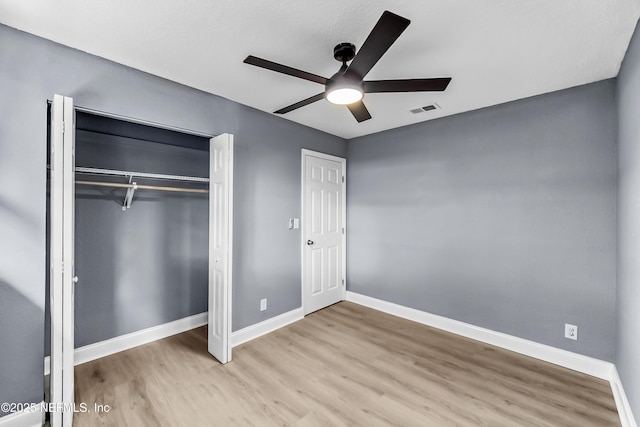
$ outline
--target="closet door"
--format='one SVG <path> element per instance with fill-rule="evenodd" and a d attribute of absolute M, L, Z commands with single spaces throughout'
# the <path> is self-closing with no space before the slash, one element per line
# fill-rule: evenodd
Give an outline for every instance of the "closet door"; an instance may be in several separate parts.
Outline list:
<path fill-rule="evenodd" d="M 223 364 L 231 361 L 231 348 L 229 341 L 231 330 L 231 279 L 232 275 L 233 185 L 233 135 L 223 134 L 210 140 L 209 237 L 209 271 L 208 334 L 208 351 Z"/>
<path fill-rule="evenodd" d="M 51 175 L 50 198 L 51 233 L 50 240 L 50 269 L 51 353 L 50 400 L 52 404 L 51 427 L 72 426 L 74 409 L 74 285 L 77 280 L 74 273 L 75 150 L 75 116 L 72 98 L 55 95 L 51 108 L 50 170 Z"/>

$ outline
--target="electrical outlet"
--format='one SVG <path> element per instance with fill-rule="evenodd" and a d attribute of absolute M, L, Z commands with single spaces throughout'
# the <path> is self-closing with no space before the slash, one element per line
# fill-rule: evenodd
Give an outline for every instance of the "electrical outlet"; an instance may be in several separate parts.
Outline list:
<path fill-rule="evenodd" d="M 578 329 L 577 325 L 565 324 L 565 338 L 576 340 L 578 339 Z"/>
<path fill-rule="evenodd" d="M 260 300 L 260 311 L 266 311 L 267 307 L 267 299 L 265 298 Z"/>

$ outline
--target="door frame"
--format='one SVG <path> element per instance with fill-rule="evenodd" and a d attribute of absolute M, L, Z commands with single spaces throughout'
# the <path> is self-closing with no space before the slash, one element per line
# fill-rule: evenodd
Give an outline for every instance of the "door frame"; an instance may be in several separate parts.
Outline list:
<path fill-rule="evenodd" d="M 304 148 L 301 151 L 301 205 L 300 236 L 301 277 L 301 308 L 305 314 L 305 286 L 311 285 L 305 283 L 305 251 L 306 245 L 305 226 L 308 214 L 305 210 L 306 169 L 306 157 L 314 157 L 341 163 L 343 180 L 342 185 L 342 202 L 341 217 L 344 231 L 342 235 L 341 243 L 342 247 L 342 276 L 344 279 L 344 284 L 342 287 L 342 300 L 346 299 L 347 278 L 346 277 L 346 251 L 347 247 L 346 234 L 347 236 L 346 209 L 347 194 L 346 187 L 346 159 L 344 158 Z"/>

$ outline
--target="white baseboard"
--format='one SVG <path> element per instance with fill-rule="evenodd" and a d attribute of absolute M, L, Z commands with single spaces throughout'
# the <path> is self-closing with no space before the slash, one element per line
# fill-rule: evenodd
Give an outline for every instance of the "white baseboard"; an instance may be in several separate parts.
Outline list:
<path fill-rule="evenodd" d="M 196 328 L 208 324 L 207 312 L 198 314 L 167 323 L 120 336 L 107 340 L 74 349 L 74 364 L 79 365 L 100 358 L 145 344 Z M 44 367 L 45 375 L 49 375 L 50 371 L 50 359 L 48 355 L 44 361 Z"/>
<path fill-rule="evenodd" d="M 122 351 L 126 350 L 202 326 L 208 323 L 207 311 L 199 314 L 135 332 L 78 348 L 74 352 L 74 364 L 78 365 Z M 303 318 L 304 317 L 302 308 L 298 308 L 237 331 L 231 334 L 231 346 L 234 347 L 278 329 Z M 50 356 L 44 358 L 44 375 L 50 375 Z"/>
<path fill-rule="evenodd" d="M 612 373 L 612 378 L 610 381 L 613 394 L 616 404 L 621 421 L 622 427 L 638 427 L 634 418 L 629 401 L 624 390 L 623 385 L 618 373 L 617 368 L 614 367 Z"/>
<path fill-rule="evenodd" d="M 231 340 L 231 346 L 235 347 L 242 344 L 295 322 L 303 318 L 304 316 L 303 310 L 300 306 L 300 308 L 287 312 L 264 321 L 241 329 L 232 333 Z"/>
<path fill-rule="evenodd" d="M 0 427 L 42 427 L 44 420 L 45 413 L 40 410 L 32 412 L 18 412 L 7 415 L 0 418 Z M 40 403 L 37 403 L 37 405 L 44 405 L 44 401 Z"/>

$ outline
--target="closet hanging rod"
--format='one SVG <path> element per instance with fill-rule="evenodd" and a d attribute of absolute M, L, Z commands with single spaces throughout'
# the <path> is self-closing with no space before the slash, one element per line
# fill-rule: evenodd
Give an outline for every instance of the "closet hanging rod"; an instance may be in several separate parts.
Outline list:
<path fill-rule="evenodd" d="M 155 190 L 164 191 L 176 192 L 195 193 L 207 193 L 210 191 L 203 189 L 196 189 L 173 187 L 161 186 L 157 186 L 134 184 L 115 183 L 92 181 L 75 181 L 76 184 L 87 185 L 92 185 L 106 187 L 118 188 Z"/>
<path fill-rule="evenodd" d="M 209 178 L 188 176 L 173 175 L 150 173 L 142 172 L 126 171 L 106 169 L 86 167 L 75 167 L 75 173 L 121 176 L 128 177 L 133 176 L 141 178 L 146 178 L 181 181 L 200 182 L 209 182 Z"/>

